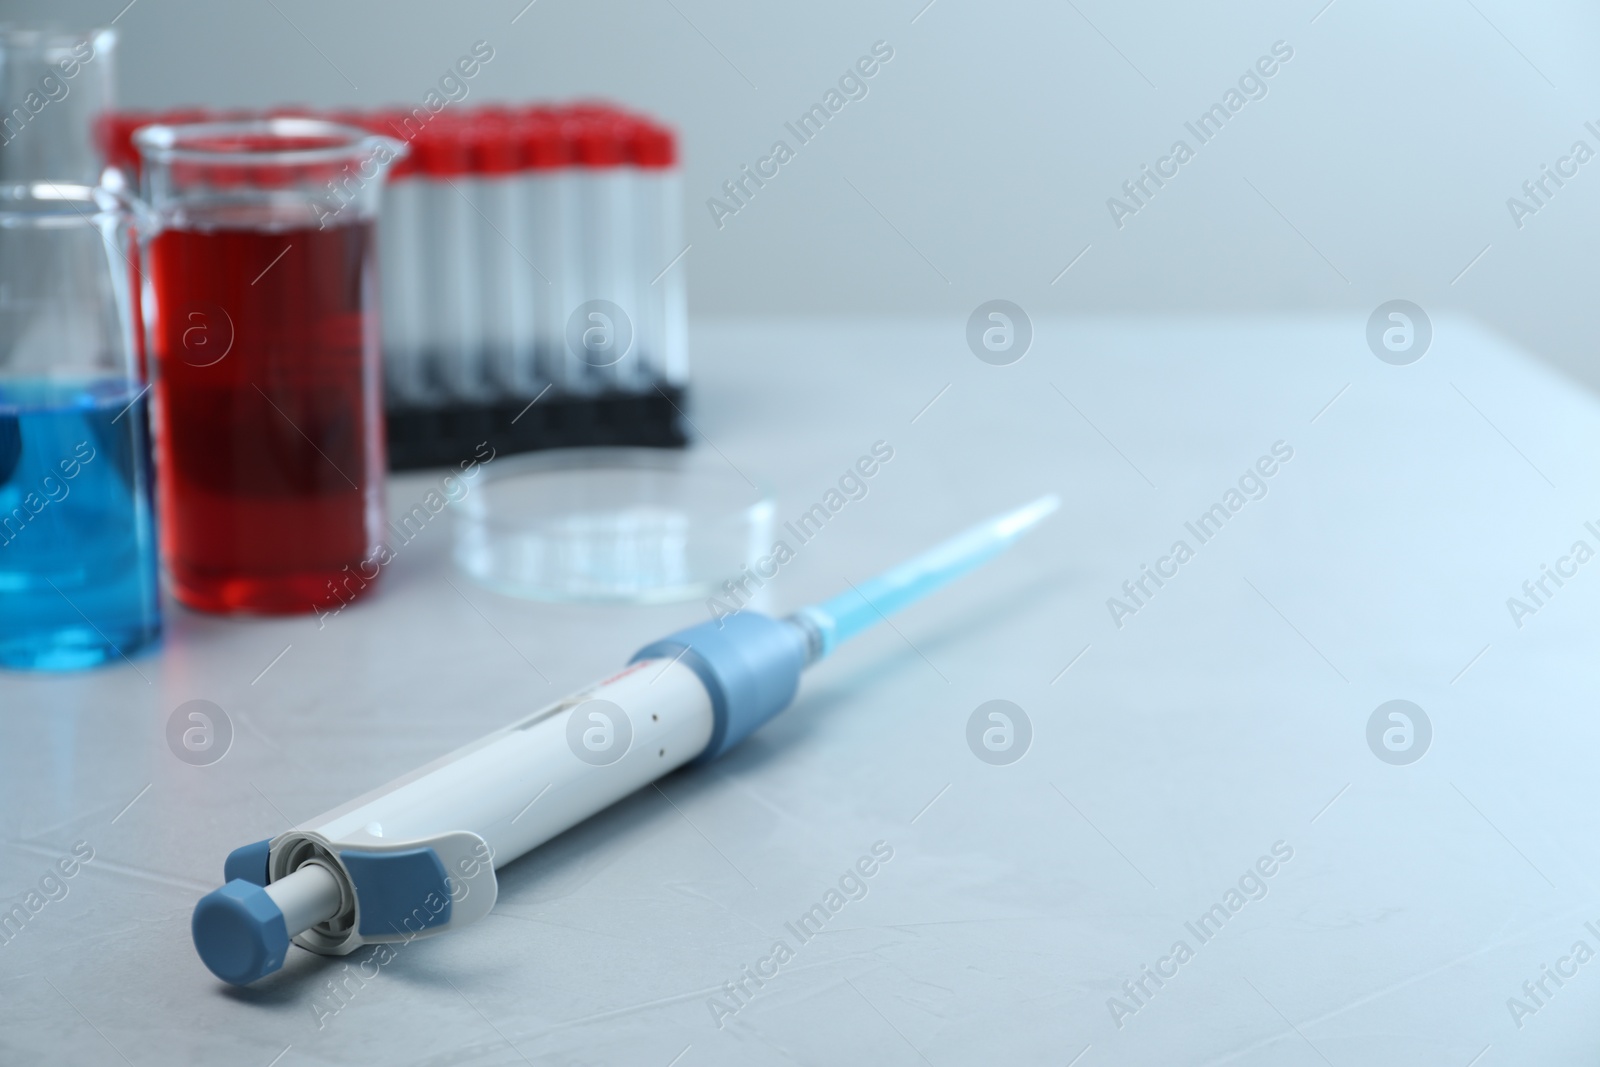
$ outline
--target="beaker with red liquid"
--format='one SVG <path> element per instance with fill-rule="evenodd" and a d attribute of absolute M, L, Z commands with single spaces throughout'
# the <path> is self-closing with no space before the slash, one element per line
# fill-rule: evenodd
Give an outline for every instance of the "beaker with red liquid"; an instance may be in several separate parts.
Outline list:
<path fill-rule="evenodd" d="M 161 533 L 170 587 L 182 604 L 212 612 L 304 613 L 344 601 L 371 589 L 382 518 L 384 450 L 375 221 L 387 165 L 405 151 L 404 143 L 346 126 L 303 117 L 145 127 L 134 138 L 143 161 L 142 191 L 155 223 L 144 241 L 146 335 L 153 367 Z"/>

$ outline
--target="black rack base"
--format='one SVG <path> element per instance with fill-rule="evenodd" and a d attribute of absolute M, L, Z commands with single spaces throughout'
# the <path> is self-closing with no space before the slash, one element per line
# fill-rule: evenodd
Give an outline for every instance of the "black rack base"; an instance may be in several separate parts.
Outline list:
<path fill-rule="evenodd" d="M 425 408 L 390 408 L 386 413 L 389 469 L 399 471 L 454 465 L 473 456 L 484 441 L 500 455 L 563 447 L 596 446 L 684 447 L 687 443 L 680 412 L 685 405 L 686 389 L 663 386 L 649 393 L 609 393 L 587 396 L 549 394 L 531 404 L 525 399 Z"/>

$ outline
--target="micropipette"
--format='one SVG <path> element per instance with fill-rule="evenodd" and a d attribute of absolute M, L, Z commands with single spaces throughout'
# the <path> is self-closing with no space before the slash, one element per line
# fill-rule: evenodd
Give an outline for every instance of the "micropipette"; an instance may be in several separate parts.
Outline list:
<path fill-rule="evenodd" d="M 217 977 L 239 986 L 281 969 L 291 942 L 323 955 L 345 955 L 367 944 L 404 942 L 462 927 L 488 913 L 498 893 L 494 870 L 682 765 L 719 757 L 790 705 L 803 672 L 843 642 L 1001 553 L 1060 505 L 1053 493 L 979 525 L 837 596 L 781 619 L 746 610 L 671 634 L 642 648 L 622 671 L 274 838 L 236 848 L 223 864 L 226 884 L 197 902 L 191 930 L 200 958 Z"/>

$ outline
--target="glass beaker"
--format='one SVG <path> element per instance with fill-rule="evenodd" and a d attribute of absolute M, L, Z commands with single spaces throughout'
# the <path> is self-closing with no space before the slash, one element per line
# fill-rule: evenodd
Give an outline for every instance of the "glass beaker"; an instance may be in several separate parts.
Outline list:
<path fill-rule="evenodd" d="M 405 150 L 404 143 L 347 126 L 303 117 L 146 127 L 133 138 L 143 160 L 142 191 L 156 224 L 144 245 L 146 334 L 155 384 L 162 534 L 170 586 L 181 603 L 210 612 L 306 613 L 363 594 L 377 576 L 385 467 L 375 234 L 379 196 L 389 164 Z"/>
<path fill-rule="evenodd" d="M 147 400 L 134 344 L 128 259 L 132 214 L 108 192 L 78 185 L 37 183 L 0 187 L 0 666 L 68 670 L 131 655 L 159 636 L 159 602 L 152 507 Z"/>
<path fill-rule="evenodd" d="M 105 28 L 79 31 L 0 26 L 0 183 L 10 185 L 44 180 L 92 185 L 98 181 L 103 163 L 96 138 L 113 107 L 115 29 Z"/>

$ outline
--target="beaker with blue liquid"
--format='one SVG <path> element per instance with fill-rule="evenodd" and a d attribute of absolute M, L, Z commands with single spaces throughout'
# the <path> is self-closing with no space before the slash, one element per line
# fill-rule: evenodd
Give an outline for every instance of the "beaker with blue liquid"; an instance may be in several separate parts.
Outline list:
<path fill-rule="evenodd" d="M 106 190 L 51 181 L 0 187 L 0 667 L 64 671 L 132 657 L 158 639 L 160 626 L 147 393 L 133 315 L 132 216 L 123 202 Z"/>

